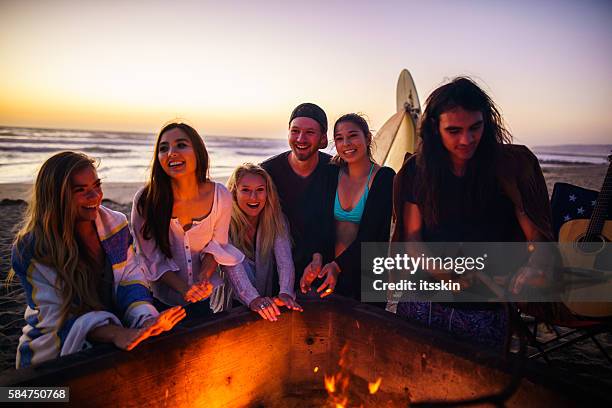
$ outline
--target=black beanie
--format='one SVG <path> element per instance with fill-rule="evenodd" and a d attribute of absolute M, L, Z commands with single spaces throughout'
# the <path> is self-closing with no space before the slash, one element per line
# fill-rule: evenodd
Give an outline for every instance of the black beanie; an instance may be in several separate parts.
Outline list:
<path fill-rule="evenodd" d="M 298 117 L 305 117 L 310 118 L 314 120 L 319 123 L 321 127 L 322 133 L 326 133 L 328 128 L 327 123 L 327 117 L 325 113 L 318 105 L 311 103 L 302 103 L 295 108 L 291 114 L 290 118 L 289 123 L 290 124 L 292 120 Z"/>

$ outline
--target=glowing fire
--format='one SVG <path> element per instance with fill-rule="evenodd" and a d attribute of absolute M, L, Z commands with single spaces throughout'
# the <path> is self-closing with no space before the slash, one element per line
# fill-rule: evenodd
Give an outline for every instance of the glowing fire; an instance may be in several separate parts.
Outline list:
<path fill-rule="evenodd" d="M 348 407 L 349 401 L 350 370 L 348 368 L 348 358 L 347 354 L 349 349 L 348 341 L 342 348 L 340 353 L 338 362 L 339 370 L 337 373 L 329 375 L 327 374 L 324 375 L 324 382 L 325 388 L 328 393 L 328 401 L 331 407 L 340 408 Z M 375 394 L 379 390 L 382 380 L 380 376 L 373 382 L 368 382 L 369 395 Z M 318 367 L 315 367 L 315 372 L 317 372 Z"/>
<path fill-rule="evenodd" d="M 336 390 L 335 383 L 335 377 L 333 376 L 329 376 L 325 375 L 324 378 L 325 387 L 328 392 L 333 394 Z"/>
<path fill-rule="evenodd" d="M 382 379 L 380 376 L 375 382 L 370 382 L 368 383 L 368 387 L 370 394 L 375 394 L 378 390 L 380 386 Z"/>
<path fill-rule="evenodd" d="M 313 371 L 315 372 L 313 373 L 317 373 L 319 371 L 319 367 L 317 366 L 315 366 Z"/>

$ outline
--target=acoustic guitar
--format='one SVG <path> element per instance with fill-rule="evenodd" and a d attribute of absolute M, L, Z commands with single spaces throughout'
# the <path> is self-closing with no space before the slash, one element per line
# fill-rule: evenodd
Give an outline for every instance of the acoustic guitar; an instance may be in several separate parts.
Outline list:
<path fill-rule="evenodd" d="M 609 205 L 612 193 L 612 154 L 608 158 L 610 163 L 600 192 L 597 197 L 596 204 L 590 219 L 580 219 L 569 221 L 563 224 L 559 231 L 560 250 L 565 269 L 570 274 L 566 274 L 569 287 L 565 294 L 564 304 L 575 314 L 588 317 L 601 317 L 612 316 L 612 302 L 586 302 L 585 299 L 605 299 L 612 298 L 612 233 L 612 221 L 607 221 Z M 587 284 L 576 283 L 587 280 Z"/>

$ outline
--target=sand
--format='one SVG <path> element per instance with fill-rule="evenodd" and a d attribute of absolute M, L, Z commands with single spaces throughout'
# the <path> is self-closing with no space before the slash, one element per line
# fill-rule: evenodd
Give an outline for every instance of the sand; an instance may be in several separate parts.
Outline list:
<path fill-rule="evenodd" d="M 600 191 L 607 171 L 608 166 L 604 165 L 588 165 L 566 166 L 560 165 L 558 166 L 547 166 L 543 167 L 543 172 L 545 177 L 549 195 L 552 195 L 554 183 L 563 182 L 573 184 L 585 188 Z"/>
<path fill-rule="evenodd" d="M 25 303 L 23 291 L 16 279 L 11 285 L 5 285 L 0 290 L 0 370 L 14 366 L 15 351 L 23 322 L 22 318 Z M 5 279 L 9 269 L 11 243 L 14 237 L 14 229 L 21 218 L 26 206 L 26 202 L 31 186 L 24 184 L 0 184 L 0 279 Z M 557 369 L 583 373 L 587 382 L 602 380 L 608 387 L 612 382 L 612 369 L 595 347 L 590 343 L 579 343 L 578 345 L 554 356 Z M 600 190 L 608 166 L 600 165 L 584 165 L 580 166 L 550 166 L 543 169 L 550 195 L 555 182 L 565 182 L 596 190 Z M 103 187 L 105 198 L 104 205 L 124 213 L 129 217 L 133 195 L 142 185 L 138 183 L 104 183 Z M 612 335 L 604 334 L 598 337 L 611 354 L 612 352 Z"/>

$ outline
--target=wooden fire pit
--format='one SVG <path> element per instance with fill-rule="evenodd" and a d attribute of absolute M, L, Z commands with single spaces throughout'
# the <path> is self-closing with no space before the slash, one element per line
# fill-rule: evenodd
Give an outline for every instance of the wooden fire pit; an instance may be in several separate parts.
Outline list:
<path fill-rule="evenodd" d="M 511 380 L 508 371 L 498 358 L 468 345 L 456 343 L 434 332 L 411 325 L 384 311 L 346 299 L 333 296 L 325 300 L 301 299 L 305 312 L 284 312 L 276 323 L 267 322 L 243 308 L 218 315 L 211 321 L 185 323 L 167 335 L 151 339 L 131 352 L 121 352 L 109 346 L 93 349 L 32 368 L 6 371 L 0 375 L 0 385 L 36 386 L 70 386 L 70 404 L 77 406 L 100 407 L 116 406 L 129 407 L 158 406 L 181 407 L 249 407 L 325 406 L 334 398 L 346 398 L 348 406 L 404 406 L 418 401 L 463 399 L 498 392 Z M 562 387 L 551 382 L 545 386 L 524 378 L 519 388 L 508 402 L 508 406 L 573 406 L 572 399 L 558 393 Z M 324 387 L 324 376 L 333 376 L 340 371 L 349 383 L 342 397 L 338 389 L 330 397 Z M 374 382 L 381 378 L 379 390 L 373 395 L 368 390 L 368 383 Z M 340 352 L 344 348 L 343 360 L 339 366 Z"/>

